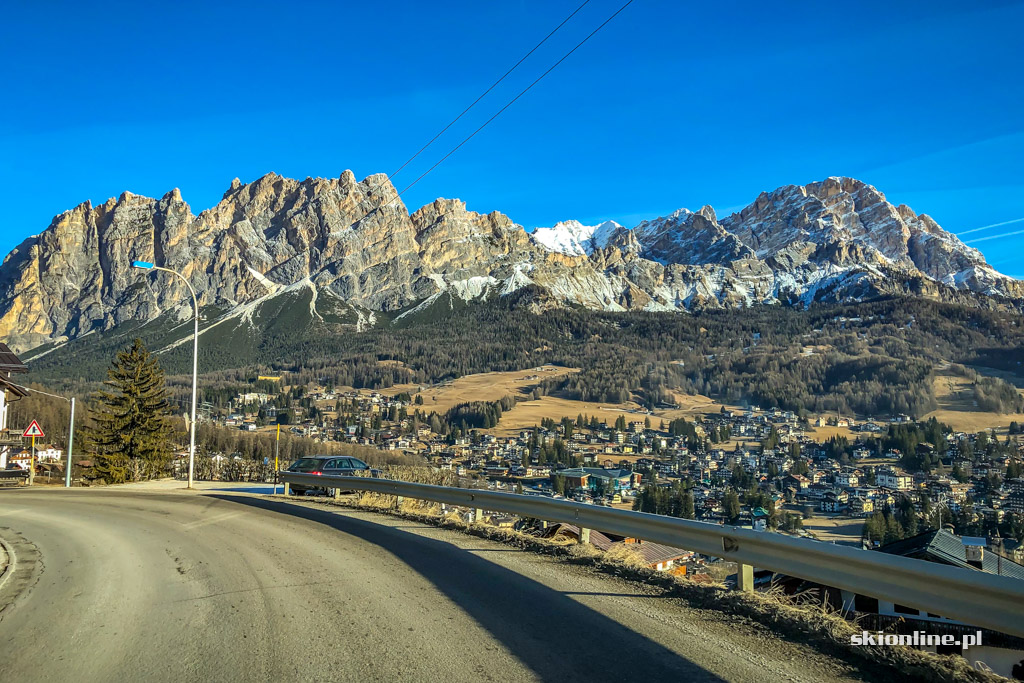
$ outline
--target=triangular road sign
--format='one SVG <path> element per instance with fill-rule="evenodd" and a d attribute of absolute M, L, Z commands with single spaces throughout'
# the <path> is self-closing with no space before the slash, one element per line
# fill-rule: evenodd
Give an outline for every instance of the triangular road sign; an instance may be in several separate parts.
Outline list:
<path fill-rule="evenodd" d="M 36 420 L 33 420 L 26 430 L 25 430 L 22 437 L 43 437 L 44 433 L 39 425 Z"/>

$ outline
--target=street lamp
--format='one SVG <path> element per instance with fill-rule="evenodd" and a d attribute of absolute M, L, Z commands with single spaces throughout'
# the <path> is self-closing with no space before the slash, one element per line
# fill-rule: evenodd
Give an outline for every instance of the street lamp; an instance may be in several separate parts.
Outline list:
<path fill-rule="evenodd" d="M 188 477 L 188 489 L 193 488 L 195 449 L 196 419 L 197 386 L 198 336 L 199 309 L 195 291 L 186 277 L 177 271 L 167 268 L 157 266 L 153 263 L 141 261 L 133 261 L 131 266 L 146 270 L 155 270 L 167 272 L 177 276 L 186 284 L 192 296 L 194 315 L 194 335 L 192 392 L 190 433 L 190 447 Z"/>

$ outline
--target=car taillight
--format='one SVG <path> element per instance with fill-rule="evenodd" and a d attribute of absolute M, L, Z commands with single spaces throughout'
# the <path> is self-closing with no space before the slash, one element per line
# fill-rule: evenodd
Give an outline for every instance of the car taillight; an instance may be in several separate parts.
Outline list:
<path fill-rule="evenodd" d="M 309 474 L 316 475 L 322 475 L 322 472 L 320 471 L 314 471 Z"/>

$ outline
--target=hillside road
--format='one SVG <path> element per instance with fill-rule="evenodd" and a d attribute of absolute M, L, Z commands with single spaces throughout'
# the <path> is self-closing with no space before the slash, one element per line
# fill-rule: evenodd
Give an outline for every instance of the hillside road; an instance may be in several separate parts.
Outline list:
<path fill-rule="evenodd" d="M 0 584 L 0 681 L 534 681 L 677 680 L 700 681 L 803 681 L 866 680 L 855 665 L 778 637 L 762 625 L 689 607 L 652 589 L 547 557 L 455 532 L 373 513 L 264 496 L 241 487 L 208 484 L 196 492 L 180 488 L 0 489 L 0 536 L 14 551 L 16 565 Z"/>

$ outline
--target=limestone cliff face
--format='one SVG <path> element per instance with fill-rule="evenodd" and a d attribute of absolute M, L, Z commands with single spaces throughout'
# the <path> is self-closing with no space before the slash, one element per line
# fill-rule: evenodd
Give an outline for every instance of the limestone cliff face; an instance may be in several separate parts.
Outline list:
<path fill-rule="evenodd" d="M 363 310 L 402 313 L 424 306 L 443 294 L 465 300 L 509 294 L 531 284 L 546 292 L 545 301 L 532 297 L 535 310 L 566 303 L 611 311 L 638 309 L 660 311 L 783 302 L 842 301 L 895 292 L 932 297 L 968 296 L 974 292 L 1024 300 L 1024 283 L 999 275 L 980 256 L 925 215 L 889 203 L 877 189 L 850 178 L 831 178 L 804 186 L 787 186 L 761 196 L 741 211 L 720 221 L 709 205 L 694 213 L 685 210 L 626 229 L 610 221 L 594 227 L 568 220 L 534 237 L 502 213 L 472 213 L 461 200 L 439 199 L 410 214 L 385 176 L 373 174 L 360 182 L 347 170 L 339 178 L 295 180 L 269 174 L 247 185 L 235 179 L 217 205 L 195 216 L 176 189 L 157 200 L 127 193 L 96 207 L 87 202 L 56 216 L 46 230 L 15 248 L 0 267 L 0 337 L 18 351 L 170 313 L 186 319 L 190 314 L 186 285 L 171 275 L 131 269 L 132 260 L 149 261 L 184 273 L 210 315 L 225 315 L 297 284 Z"/>
<path fill-rule="evenodd" d="M 672 263 L 689 265 L 724 264 L 754 255 L 753 251 L 737 237 L 726 230 L 719 224 L 712 206 L 706 206 L 696 213 L 682 209 L 667 217 L 642 222 L 633 230 L 638 242 L 643 245 L 642 256 L 665 264 Z"/>
<path fill-rule="evenodd" d="M 246 186 L 236 180 L 217 205 L 195 217 L 176 189 L 158 200 L 126 193 L 95 208 L 87 202 L 56 217 L 47 230 L 19 246 L 5 261 L 0 274 L 0 334 L 21 350 L 51 341 L 80 336 L 91 330 L 106 330 L 127 320 L 146 320 L 171 307 L 188 316 L 188 293 L 184 283 L 168 274 L 143 272 L 130 266 L 133 260 L 149 261 L 182 272 L 196 290 L 200 305 L 228 307 L 260 298 L 283 286 L 308 278 L 356 305 L 377 310 L 396 310 L 420 299 L 432 286 L 422 272 L 414 227 L 405 208 L 384 176 L 371 176 L 359 183 L 348 171 L 339 178 L 297 181 L 270 174 Z"/>
<path fill-rule="evenodd" d="M 929 216 L 915 214 L 907 205 L 893 206 L 877 188 L 855 179 L 833 177 L 807 186 L 786 186 L 769 193 L 762 193 L 755 202 L 722 221 L 722 227 L 752 249 L 760 257 L 775 256 L 787 250 L 801 250 L 808 244 L 818 247 L 826 245 L 853 245 L 859 249 L 859 256 L 876 263 L 884 262 L 919 271 L 936 280 L 986 263 L 981 253 L 965 245 L 953 235 L 943 230 Z"/>

